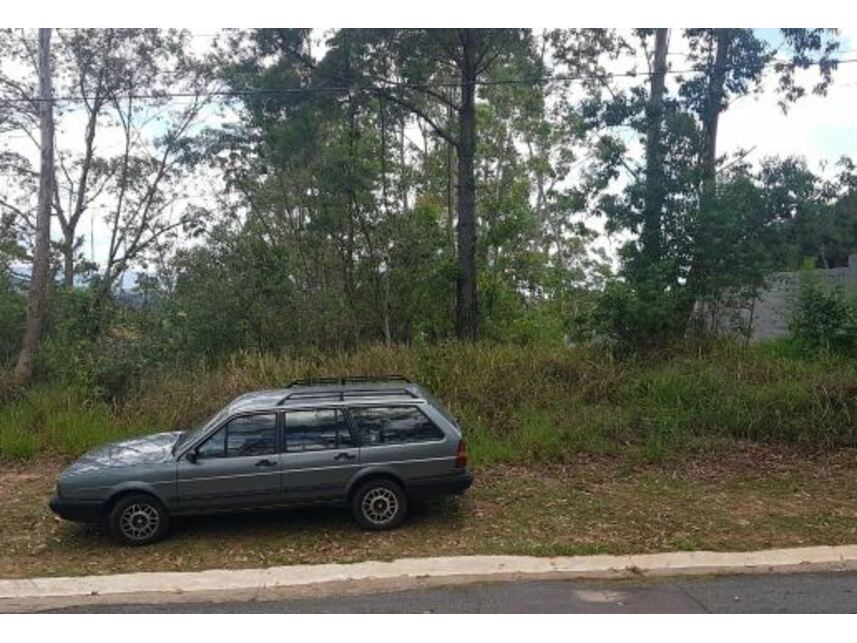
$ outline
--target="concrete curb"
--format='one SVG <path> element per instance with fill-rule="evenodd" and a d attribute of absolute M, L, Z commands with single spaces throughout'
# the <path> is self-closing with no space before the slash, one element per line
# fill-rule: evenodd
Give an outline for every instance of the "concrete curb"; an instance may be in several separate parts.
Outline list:
<path fill-rule="evenodd" d="M 283 566 L 263 569 L 213 570 L 198 572 L 160 572 L 72 577 L 53 577 L 0 580 L 0 605 L 29 600 L 59 599 L 126 598 L 133 596 L 175 595 L 220 593 L 256 597 L 266 590 L 303 589 L 334 588 L 346 586 L 363 588 L 406 589 L 416 586 L 520 579 L 627 578 L 632 577 L 857 569 L 857 545 L 765 550 L 739 553 L 698 551 L 620 556 L 604 555 L 544 558 L 521 556 L 473 556 L 401 559 L 388 562 Z"/>

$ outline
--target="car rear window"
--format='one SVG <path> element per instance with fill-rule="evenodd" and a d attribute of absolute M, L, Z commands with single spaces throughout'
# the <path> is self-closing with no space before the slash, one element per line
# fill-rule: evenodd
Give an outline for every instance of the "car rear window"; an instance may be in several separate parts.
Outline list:
<path fill-rule="evenodd" d="M 426 389 L 422 387 L 418 387 L 418 389 L 423 396 L 435 410 L 439 412 L 443 417 L 455 427 L 460 429 L 458 421 L 448 408 L 446 407 Z"/>
<path fill-rule="evenodd" d="M 418 408 L 409 406 L 386 406 L 384 407 L 355 407 L 351 409 L 351 416 L 360 435 L 363 444 L 369 446 L 377 445 L 415 443 L 441 440 L 445 437 L 443 432 L 436 426 Z"/>

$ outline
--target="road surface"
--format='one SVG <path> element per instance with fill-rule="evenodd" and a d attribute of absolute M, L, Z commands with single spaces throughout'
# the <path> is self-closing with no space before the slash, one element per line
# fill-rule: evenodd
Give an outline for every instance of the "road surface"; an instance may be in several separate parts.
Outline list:
<path fill-rule="evenodd" d="M 829 572 L 824 573 L 771 574 L 689 579 L 671 579 L 627 581 L 523 581 L 418 589 L 387 593 L 281 600 L 257 600 L 229 602 L 202 602 L 113 605 L 95 605 L 57 610 L 63 612 L 138 613 L 500 613 L 857 613 L 857 572 Z"/>

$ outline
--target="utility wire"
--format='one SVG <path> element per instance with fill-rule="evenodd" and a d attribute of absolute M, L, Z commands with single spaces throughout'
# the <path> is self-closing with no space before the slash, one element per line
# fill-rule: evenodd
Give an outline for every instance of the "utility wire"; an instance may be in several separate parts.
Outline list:
<path fill-rule="evenodd" d="M 382 81 L 377 83 L 342 85 L 328 85 L 263 89 L 258 88 L 213 90 L 194 92 L 165 92 L 116 95 L 115 100 L 157 100 L 187 98 L 238 98 L 252 96 L 272 96 L 317 93 L 379 92 L 397 89 L 416 90 L 459 88 L 462 82 L 442 82 L 415 84 L 390 81 Z M 653 71 L 631 71 L 600 74 L 551 75 L 529 78 L 478 80 L 470 83 L 475 86 L 531 85 L 546 84 L 552 82 L 567 82 L 593 79 L 604 80 L 608 79 L 646 77 L 653 75 Z M 81 102 L 87 100 L 94 100 L 94 96 L 80 96 L 66 95 L 45 99 L 35 96 L 0 99 L 2 103 L 11 104 L 51 102 Z M 703 71 L 699 69 L 666 70 L 666 75 L 694 74 Z M 857 57 L 824 61 L 831 65 L 839 65 L 857 62 Z M 765 68 L 791 64 L 785 61 L 780 60 L 766 64 Z M 822 64 L 819 60 L 799 68 L 807 68 Z M 734 71 L 737 67 L 728 67 L 725 71 Z"/>

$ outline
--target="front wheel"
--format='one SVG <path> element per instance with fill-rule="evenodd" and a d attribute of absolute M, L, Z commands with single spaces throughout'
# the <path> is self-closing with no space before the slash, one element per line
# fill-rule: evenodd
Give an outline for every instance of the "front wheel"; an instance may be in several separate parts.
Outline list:
<path fill-rule="evenodd" d="M 395 528 L 404 520 L 407 512 L 407 498 L 401 486 L 392 480 L 379 479 L 369 481 L 361 486 L 354 495 L 352 501 L 352 511 L 357 521 L 364 529 L 373 530 L 383 530 Z"/>
<path fill-rule="evenodd" d="M 136 546 L 150 544 L 164 537 L 167 532 L 169 524 L 169 515 L 161 502 L 154 497 L 147 494 L 132 494 L 119 499 L 110 512 L 108 521 L 111 534 L 120 543 Z"/>

